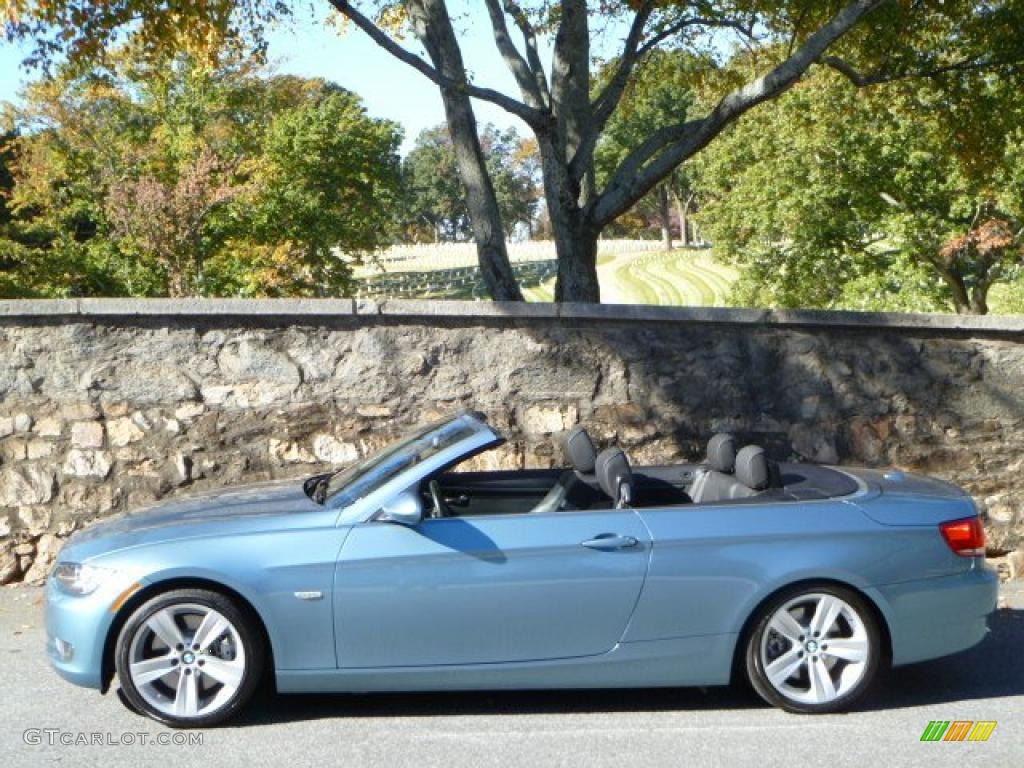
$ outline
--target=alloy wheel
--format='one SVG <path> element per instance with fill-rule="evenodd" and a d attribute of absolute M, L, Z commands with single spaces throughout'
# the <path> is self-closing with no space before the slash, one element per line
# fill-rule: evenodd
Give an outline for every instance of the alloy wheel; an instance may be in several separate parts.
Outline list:
<path fill-rule="evenodd" d="M 198 718 L 214 714 L 232 700 L 245 679 L 247 658 L 240 631 L 220 612 L 208 606 L 196 603 L 178 603 L 164 607 L 148 616 L 136 629 L 128 650 L 128 672 L 135 688 L 146 703 L 159 713 L 175 719 Z"/>
<path fill-rule="evenodd" d="M 807 705 L 826 705 L 843 698 L 860 685 L 873 659 L 874 649 L 865 619 L 850 603 L 836 595 L 823 592 L 813 592 L 793 597 L 775 610 L 761 635 L 758 651 L 764 676 L 777 693 L 790 702 Z"/>

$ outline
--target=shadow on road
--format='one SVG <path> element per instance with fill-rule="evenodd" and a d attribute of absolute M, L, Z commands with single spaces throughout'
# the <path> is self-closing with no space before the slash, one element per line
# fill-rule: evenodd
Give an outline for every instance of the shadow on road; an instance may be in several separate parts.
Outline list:
<path fill-rule="evenodd" d="M 717 709 L 743 709 L 767 707 L 744 684 L 725 688 L 683 688 L 555 691 L 483 691 L 448 693 L 273 695 L 254 703 L 234 725 L 241 727 L 271 722 L 287 722 L 343 717 L 426 717 L 460 715 L 527 714 L 559 714 L 631 711 L 693 711 Z M 1024 693 L 1024 611 L 1002 609 L 991 617 L 991 634 L 974 649 L 946 658 L 895 669 L 888 673 L 871 698 L 858 708 L 862 710 L 884 710 L 1019 695 Z"/>

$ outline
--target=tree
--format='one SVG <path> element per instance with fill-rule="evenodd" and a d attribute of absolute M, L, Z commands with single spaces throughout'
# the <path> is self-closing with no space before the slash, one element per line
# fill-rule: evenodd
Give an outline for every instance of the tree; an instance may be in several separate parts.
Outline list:
<path fill-rule="evenodd" d="M 454 152 L 445 125 L 423 130 L 417 137 L 414 147 L 403 160 L 403 197 L 406 208 L 404 215 L 408 227 L 414 231 L 426 230 L 433 241 L 455 241 L 464 239 L 470 230 L 464 192 L 458 177 Z"/>
<path fill-rule="evenodd" d="M 473 235 L 466 195 L 458 176 L 456 155 L 446 126 L 442 125 L 421 132 L 414 147 L 403 161 L 404 194 L 407 220 L 412 223 L 412 229 L 426 229 L 431 239 L 451 241 L 465 240 Z M 540 199 L 538 190 L 535 153 L 528 142 L 524 142 L 513 128 L 503 131 L 489 125 L 482 130 L 481 144 L 487 170 L 492 180 L 504 232 L 511 233 L 520 223 L 531 229 Z"/>
<path fill-rule="evenodd" d="M 624 90 L 619 106 L 610 119 L 596 150 L 596 173 L 599 184 L 603 184 L 625 158 L 649 136 L 673 124 L 683 115 L 692 110 L 700 95 L 695 93 L 702 72 L 715 69 L 714 62 L 685 51 L 652 51 L 645 61 L 638 65 L 633 79 Z M 666 250 L 673 249 L 673 208 L 676 215 L 683 245 L 689 245 L 689 212 L 693 205 L 694 194 L 690 180 L 682 167 L 676 169 L 635 205 L 635 209 L 647 220 L 656 221 Z M 604 87 L 608 78 L 613 77 L 619 62 L 613 61 L 597 74 L 598 87 Z"/>
<path fill-rule="evenodd" d="M 123 251 L 137 253 L 140 259 L 152 259 L 166 279 L 166 293 L 172 297 L 192 296 L 202 292 L 205 263 L 222 245 L 212 230 L 217 225 L 211 221 L 218 212 L 247 193 L 246 185 L 237 181 L 238 170 L 230 161 L 219 157 L 211 148 L 203 146 L 168 173 L 144 170 L 140 173 L 111 171 L 104 207 L 111 239 Z M 145 151 L 136 156 L 143 167 L 153 160 L 156 153 Z"/>
<path fill-rule="evenodd" d="M 349 266 L 338 259 L 336 249 L 343 249 L 350 254 L 367 254 L 386 244 L 391 212 L 400 195 L 400 164 L 397 152 L 401 139 L 401 129 L 393 122 L 369 118 L 357 95 L 334 87 L 322 99 L 277 114 L 266 136 L 263 153 L 253 180 L 259 191 L 255 196 L 253 219 L 254 237 L 263 244 L 292 243 L 296 262 L 305 266 L 306 278 L 302 281 L 307 295 L 335 295 L 350 288 Z"/>
<path fill-rule="evenodd" d="M 816 63 L 827 64 L 861 86 L 952 71 L 1004 65 L 1021 60 L 1021 8 L 1015 0 L 978 3 L 967 0 L 921 0 L 913 3 L 890 0 L 730 0 L 723 2 L 651 0 L 621 0 L 589 4 L 584 0 L 483 0 L 494 41 L 518 84 L 518 98 L 471 82 L 446 0 L 376 0 L 358 4 L 344 0 L 328 0 L 334 9 L 395 57 L 438 85 L 467 200 L 483 277 L 495 299 L 522 298 L 509 265 L 496 192 L 486 166 L 471 99 L 490 101 L 524 120 L 534 133 L 542 163 L 545 200 L 558 254 L 557 300 L 597 301 L 596 244 L 599 233 L 749 110 L 784 93 Z M 184 6 L 148 0 L 94 0 L 85 10 L 74 0 L 6 0 L 11 35 L 36 38 L 42 56 L 56 49 L 79 61 L 98 55 L 128 27 L 149 47 L 190 45 L 243 33 L 256 34 L 291 7 L 277 0 L 216 0 Z M 638 64 L 658 48 L 669 47 L 719 52 L 722 32 L 732 33 L 753 52 L 743 81 L 724 80 L 711 108 L 698 116 L 679 115 L 675 122 L 652 133 L 622 160 L 600 189 L 594 175 L 594 150 Z M 627 29 L 615 72 L 596 95 L 592 93 L 591 23 L 619 22 Z M 426 59 L 402 45 L 402 28 L 408 25 L 427 53 Z M 550 68 L 541 61 L 538 37 L 545 34 L 554 37 Z M 514 43 L 509 24 L 517 30 L 521 43 Z"/>
<path fill-rule="evenodd" d="M 516 130 L 512 128 L 501 131 L 489 125 L 484 128 L 481 138 L 487 170 L 493 181 L 504 232 L 509 236 L 513 235 L 517 227 L 523 225 L 530 231 L 542 196 L 539 190 L 539 162 L 535 142 L 521 139 Z"/>
<path fill-rule="evenodd" d="M 8 202 L 14 187 L 12 167 L 15 157 L 13 148 L 16 135 L 12 132 L 0 133 L 0 298 L 6 298 L 15 294 L 17 274 L 21 265 L 17 256 L 21 245 L 13 240 L 12 224 L 13 216 Z"/>
<path fill-rule="evenodd" d="M 194 295 L 201 294 L 338 295 L 349 288 L 350 268 L 334 254 L 334 248 L 362 254 L 384 244 L 390 207 L 397 192 L 399 128 L 391 123 L 368 118 L 357 96 L 322 81 L 265 77 L 256 65 L 229 55 L 210 64 L 180 54 L 168 62 L 152 60 L 130 45 L 109 56 L 105 67 L 82 75 L 69 68 L 30 86 L 15 119 L 20 135 L 12 141 L 14 181 L 9 204 L 13 217 L 3 249 L 15 255 L 22 293 L 46 295 Z"/>
<path fill-rule="evenodd" d="M 1024 275 L 1024 131 L 1024 79 L 1019 72 L 958 73 L 946 82 L 907 82 L 885 91 L 856 89 L 838 76 L 821 73 L 731 131 L 701 157 L 699 174 L 708 201 L 701 215 L 718 252 L 743 268 L 736 300 L 761 305 L 920 309 L 951 308 L 958 312 L 986 313 L 991 285 Z"/>

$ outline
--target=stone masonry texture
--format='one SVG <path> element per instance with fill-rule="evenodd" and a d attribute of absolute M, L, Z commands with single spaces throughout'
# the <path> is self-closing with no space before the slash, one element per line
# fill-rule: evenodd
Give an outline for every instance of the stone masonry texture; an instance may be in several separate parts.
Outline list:
<path fill-rule="evenodd" d="M 617 442 L 636 464 L 699 461 L 709 435 L 725 429 L 762 446 L 776 459 L 903 468 L 952 480 L 971 492 L 985 520 L 991 555 L 1004 555 L 1014 570 L 1024 566 L 1024 320 L 777 312 L 434 302 L 355 303 L 349 300 L 238 302 L 72 301 L 0 302 L 0 583 L 43 580 L 65 536 L 94 520 L 147 505 L 167 496 L 280 477 L 299 477 L 356 460 L 423 421 L 464 408 L 482 410 L 509 438 L 508 444 L 473 461 L 476 469 L 563 465 L 558 436 L 576 423 L 584 424 L 599 442 Z"/>

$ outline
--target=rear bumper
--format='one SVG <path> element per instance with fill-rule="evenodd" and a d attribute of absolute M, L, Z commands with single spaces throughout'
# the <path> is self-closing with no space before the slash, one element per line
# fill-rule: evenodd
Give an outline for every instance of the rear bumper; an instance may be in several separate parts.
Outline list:
<path fill-rule="evenodd" d="M 867 590 L 882 610 L 889 627 L 892 644 L 892 662 L 895 666 L 942 657 L 973 647 L 983 639 L 988 631 L 987 618 L 997 608 L 998 580 L 995 572 L 987 568 L 979 557 L 968 571 L 955 575 L 880 586 Z"/>

